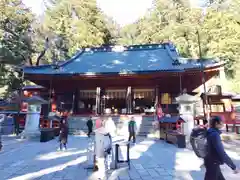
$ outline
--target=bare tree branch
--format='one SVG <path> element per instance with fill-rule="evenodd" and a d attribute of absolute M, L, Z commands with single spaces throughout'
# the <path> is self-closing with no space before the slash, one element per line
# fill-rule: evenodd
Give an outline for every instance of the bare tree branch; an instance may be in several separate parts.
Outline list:
<path fill-rule="evenodd" d="M 48 36 L 45 41 L 45 45 L 43 50 L 39 55 L 37 59 L 36 66 L 39 66 L 41 58 L 44 56 L 49 47 L 49 41 Z"/>

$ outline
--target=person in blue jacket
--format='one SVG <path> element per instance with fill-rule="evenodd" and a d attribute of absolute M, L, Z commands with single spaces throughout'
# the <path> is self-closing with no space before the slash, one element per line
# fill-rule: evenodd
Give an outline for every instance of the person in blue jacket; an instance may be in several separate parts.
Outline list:
<path fill-rule="evenodd" d="M 224 125 L 222 120 L 221 118 L 216 116 L 217 117 L 212 117 L 210 121 L 210 127 L 207 132 L 207 154 L 205 158 L 204 159 L 204 164 L 206 168 L 205 179 L 206 180 L 225 180 L 225 179 L 221 171 L 220 166 L 221 165 L 225 163 L 226 164 L 235 172 L 233 173 L 238 173 L 239 171 L 236 166 L 231 159 L 227 154 L 224 149 L 221 139 L 220 135 L 221 133 L 220 129 L 222 129 Z"/>

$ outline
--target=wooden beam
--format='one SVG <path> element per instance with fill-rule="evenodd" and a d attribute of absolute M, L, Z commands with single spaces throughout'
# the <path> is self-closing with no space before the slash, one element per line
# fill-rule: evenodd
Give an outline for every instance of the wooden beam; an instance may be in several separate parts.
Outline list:
<path fill-rule="evenodd" d="M 65 92 L 71 92 L 75 89 L 79 88 L 90 89 L 96 89 L 96 87 L 111 88 L 125 88 L 130 85 L 133 88 L 155 88 L 157 83 L 161 92 L 179 92 L 183 89 L 186 88 L 190 91 L 201 85 L 201 71 L 197 72 L 187 72 L 181 73 L 181 81 L 178 74 L 174 73 L 168 73 L 169 76 L 153 76 L 153 78 L 150 74 L 143 76 L 144 75 L 129 77 L 122 77 L 118 76 L 116 77 L 108 76 L 104 78 L 92 79 L 93 78 L 86 79 L 88 78 L 75 78 L 71 77 L 49 76 L 46 79 L 46 76 L 35 76 L 31 77 L 32 81 L 39 85 L 41 85 L 49 89 L 50 87 L 50 79 L 48 78 L 53 78 L 52 82 L 52 86 L 56 91 Z M 212 77 L 217 74 L 217 71 L 210 71 L 206 73 L 206 81 Z"/>

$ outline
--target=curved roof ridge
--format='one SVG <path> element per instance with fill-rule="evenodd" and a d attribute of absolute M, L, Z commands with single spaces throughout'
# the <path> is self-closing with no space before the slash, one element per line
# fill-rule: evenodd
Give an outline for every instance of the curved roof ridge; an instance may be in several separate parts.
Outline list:
<path fill-rule="evenodd" d="M 23 69 L 30 68 L 37 68 L 35 69 L 47 68 L 53 65 L 51 64 L 42 64 L 44 65 L 32 66 L 22 66 Z"/>
<path fill-rule="evenodd" d="M 163 43 L 157 44 L 158 43 L 154 44 L 146 44 L 130 45 L 122 45 L 118 44 L 114 45 L 105 45 L 97 47 L 88 47 L 84 48 L 86 52 L 90 51 L 99 52 L 119 52 L 128 51 L 132 51 L 137 50 L 135 51 L 144 50 L 149 50 L 160 49 L 165 48 L 165 44 L 167 43 Z"/>
<path fill-rule="evenodd" d="M 175 45 L 172 43 L 166 43 L 165 45 L 166 51 L 167 49 L 168 54 L 173 61 L 173 62 L 178 61 L 179 56 L 180 57 Z"/>
<path fill-rule="evenodd" d="M 80 56 L 85 52 L 85 48 L 80 50 L 75 54 L 75 55 L 68 60 L 64 62 L 60 65 L 58 66 L 60 67 L 64 66 L 70 63 Z"/>

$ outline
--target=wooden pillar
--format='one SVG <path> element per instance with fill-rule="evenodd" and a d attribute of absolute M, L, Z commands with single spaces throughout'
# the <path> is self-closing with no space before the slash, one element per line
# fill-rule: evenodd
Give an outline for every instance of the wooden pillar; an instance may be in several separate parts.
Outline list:
<path fill-rule="evenodd" d="M 131 92 L 130 90 L 131 95 L 129 99 L 130 103 L 130 114 L 134 113 L 133 112 L 133 104 L 134 98 L 133 93 L 133 89 L 131 86 Z"/>
<path fill-rule="evenodd" d="M 134 113 L 135 103 L 134 96 L 133 87 L 131 87 L 131 99 L 130 97 L 131 105 L 131 113 Z"/>
<path fill-rule="evenodd" d="M 157 109 L 159 102 L 159 87 L 160 86 L 156 85 L 155 90 L 155 108 Z"/>
<path fill-rule="evenodd" d="M 106 106 L 106 102 L 107 98 L 106 95 L 106 91 L 104 87 L 99 87 L 100 95 L 99 104 L 100 108 L 99 109 L 99 114 L 104 114 Z"/>
<path fill-rule="evenodd" d="M 73 114 L 77 114 L 78 113 L 78 109 L 79 95 L 79 89 L 76 89 L 74 93 L 73 91 Z"/>
<path fill-rule="evenodd" d="M 101 100 L 100 94 L 101 90 L 100 87 L 97 87 L 96 90 L 96 114 L 101 114 L 100 105 L 100 98 Z"/>
<path fill-rule="evenodd" d="M 180 72 L 179 75 L 180 87 L 179 86 L 180 90 L 180 94 L 184 93 L 182 91 L 182 74 Z"/>
<path fill-rule="evenodd" d="M 131 86 L 129 86 L 127 87 L 126 98 L 126 113 L 128 114 L 132 114 L 132 90 Z"/>
<path fill-rule="evenodd" d="M 129 87 L 127 87 L 125 100 L 126 102 L 126 114 L 128 114 L 129 110 Z"/>
<path fill-rule="evenodd" d="M 49 113 L 50 111 L 51 113 L 52 109 L 52 101 L 51 103 L 52 97 L 52 79 L 51 77 L 49 84 L 50 82 L 49 89 L 49 93 L 48 106 L 48 111 L 47 116 Z"/>

